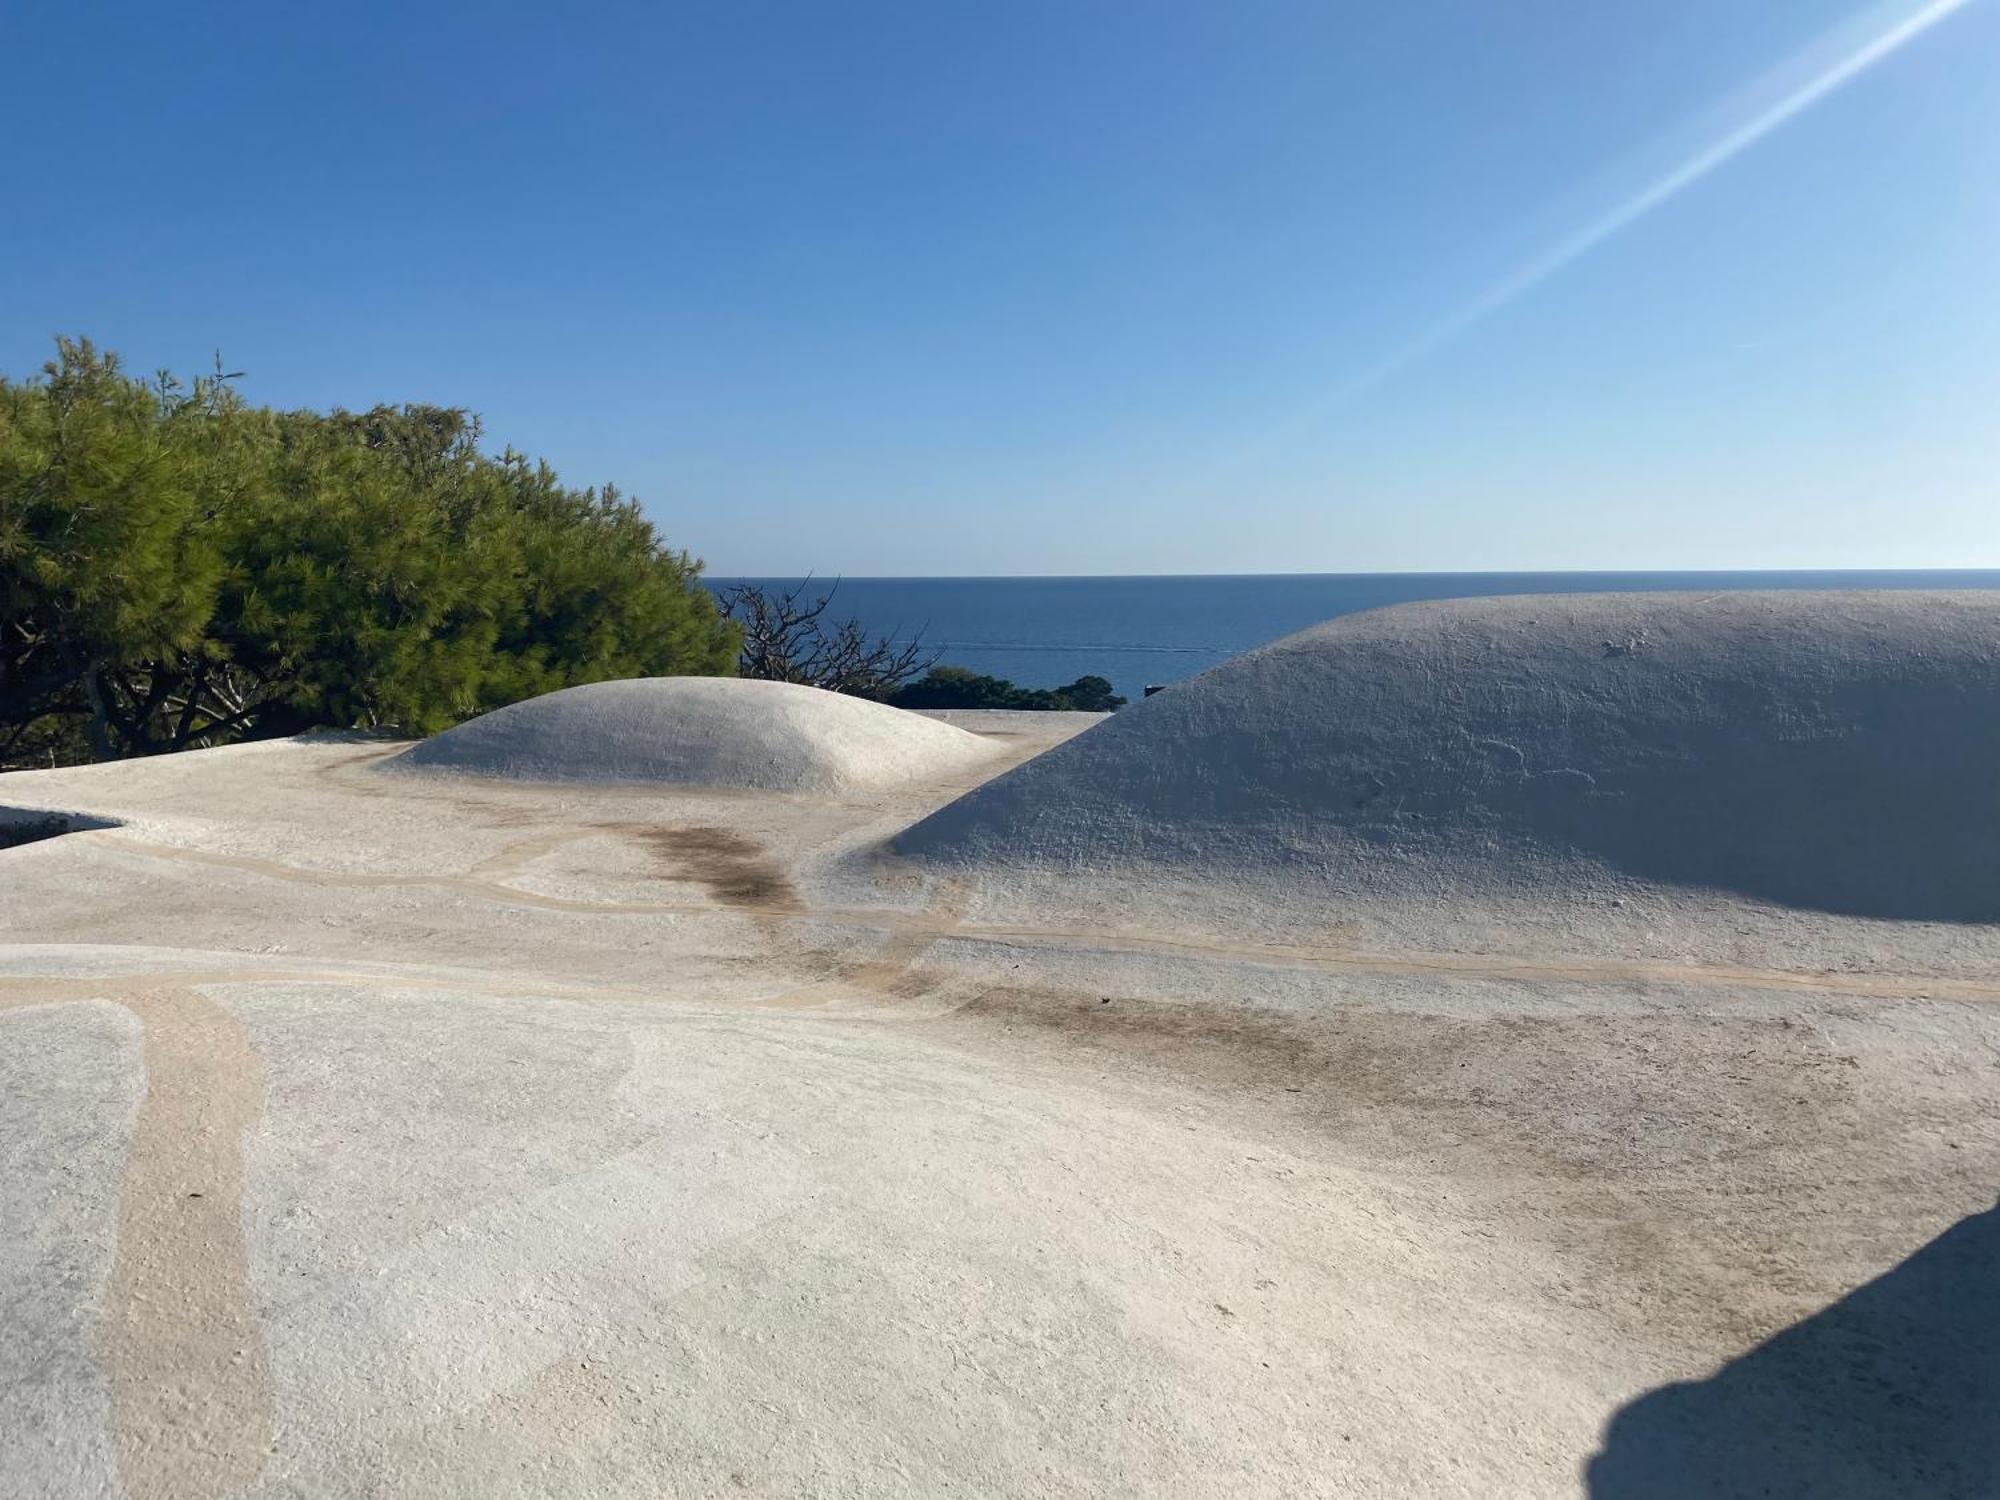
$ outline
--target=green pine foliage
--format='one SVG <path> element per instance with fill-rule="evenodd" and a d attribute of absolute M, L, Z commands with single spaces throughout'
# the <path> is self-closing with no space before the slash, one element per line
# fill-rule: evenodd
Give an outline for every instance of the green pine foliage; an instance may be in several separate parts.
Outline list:
<path fill-rule="evenodd" d="M 0 767 L 178 750 L 324 725 L 424 734 L 512 701 L 577 683 L 636 676 L 727 673 L 735 667 L 738 634 L 698 581 L 700 563 L 665 546 L 635 504 L 612 490 L 566 489 L 548 467 L 510 451 L 497 458 L 480 452 L 477 419 L 455 409 L 411 406 L 326 414 L 250 407 L 220 372 L 185 386 L 167 376 L 141 382 L 85 340 L 59 340 L 57 356 L 35 380 L 0 380 Z"/>
<path fill-rule="evenodd" d="M 1075 710 L 1107 713 L 1124 706 L 1127 699 L 1112 692 L 1112 684 L 1102 676 L 1087 675 L 1070 684 L 1052 689 L 1025 689 L 1008 680 L 975 673 L 963 667 L 934 666 L 921 678 L 901 686 L 884 698 L 890 705 L 912 709 L 1000 709 L 1050 711 Z"/>

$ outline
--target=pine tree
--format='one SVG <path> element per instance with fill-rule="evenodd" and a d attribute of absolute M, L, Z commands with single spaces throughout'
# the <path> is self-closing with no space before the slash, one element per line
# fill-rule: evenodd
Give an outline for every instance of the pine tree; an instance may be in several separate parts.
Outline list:
<path fill-rule="evenodd" d="M 59 340 L 57 356 L 34 381 L 0 381 L 0 765 L 172 750 L 329 724 L 426 733 L 524 696 L 603 678 L 730 671 L 737 635 L 698 580 L 700 564 L 663 544 L 638 507 L 615 492 L 567 489 L 548 467 L 514 453 L 483 455 L 478 420 L 458 409 L 407 405 L 353 413 L 280 412 L 243 403 L 222 371 L 185 386 L 167 376 L 141 383 L 84 340 Z"/>

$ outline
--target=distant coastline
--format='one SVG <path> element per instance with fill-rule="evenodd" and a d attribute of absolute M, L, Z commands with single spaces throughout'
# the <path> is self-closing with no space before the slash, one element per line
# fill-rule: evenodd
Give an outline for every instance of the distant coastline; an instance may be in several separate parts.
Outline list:
<path fill-rule="evenodd" d="M 855 616 L 873 631 L 905 637 L 919 631 L 945 662 L 1035 688 L 1052 687 L 1090 674 L 1108 678 L 1116 691 L 1136 701 L 1147 685 L 1182 680 L 1257 645 L 1341 614 L 1414 600 L 1534 593 L 1652 592 L 1689 589 L 2000 588 L 2000 569 L 1973 570 L 1869 570 L 1435 573 L 842 578 L 834 613 Z M 745 580 L 720 576 L 706 581 L 714 588 Z M 747 580 L 790 584 L 797 578 Z"/>

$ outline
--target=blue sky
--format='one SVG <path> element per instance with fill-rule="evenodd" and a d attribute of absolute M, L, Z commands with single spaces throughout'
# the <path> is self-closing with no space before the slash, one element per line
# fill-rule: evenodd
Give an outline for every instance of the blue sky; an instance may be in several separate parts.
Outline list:
<path fill-rule="evenodd" d="M 616 481 L 717 573 L 895 574 L 2000 565 L 2000 0 L 1967 0 L 1819 95 L 1810 89 L 1926 7 L 1789 0 L 1403 0 L 1393 3 L 1051 3 L 108 5 L 18 0 L 0 10 L 0 90 L 11 115 L 0 251 L 0 369 L 29 372 L 58 331 L 90 334 L 141 368 L 200 369 L 219 346 L 254 400 L 308 407 L 436 400 L 482 411 L 492 440 L 548 457 L 573 483 Z M 1573 259 L 1560 250 L 1802 94 L 1811 101 Z"/>

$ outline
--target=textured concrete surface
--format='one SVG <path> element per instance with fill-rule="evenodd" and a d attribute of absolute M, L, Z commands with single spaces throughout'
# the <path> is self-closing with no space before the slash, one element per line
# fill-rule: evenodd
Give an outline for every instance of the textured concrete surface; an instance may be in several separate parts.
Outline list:
<path fill-rule="evenodd" d="M 1729 945 L 1744 913 L 1763 956 L 1788 963 L 1866 929 L 1818 919 L 1840 915 L 1956 929 L 1968 963 L 1984 971 L 2000 960 L 1989 939 L 2000 912 L 2000 597 L 1990 593 L 1747 593 L 1527 597 L 1429 602 L 1345 616 L 1248 654 L 1130 708 L 1097 730 L 984 785 L 908 830 L 898 846 L 1037 913 L 1036 872 L 1055 873 L 1053 909 L 1068 911 L 1093 879 L 1116 895 L 1159 885 L 1183 889 L 1237 931 L 1248 921 L 1316 927 L 1331 906 L 1347 921 L 1386 923 L 1395 942 L 1431 944 L 1407 922 L 1417 912 L 1438 947 L 1489 947 L 1509 931 L 1591 928 L 1590 942 L 1664 954 Z"/>
<path fill-rule="evenodd" d="M 526 780 L 650 783 L 746 788 L 834 796 L 948 774 L 991 760 L 994 746 L 973 734 L 935 719 L 868 701 L 789 683 L 724 678 L 653 678 L 598 683 L 567 689 L 490 712 L 409 749 L 397 769 L 440 770 Z"/>
<path fill-rule="evenodd" d="M 1487 945 L 1355 941 L 1400 930 L 1376 913 L 1271 931 L 1220 885 L 1196 922 L 1179 917 L 1169 880 L 1019 920 L 1011 880 L 896 857 L 898 832 L 1063 736 L 1123 727 L 1040 715 L 952 716 L 985 747 L 977 765 L 831 796 L 384 773 L 401 746 L 322 738 L 0 779 L 0 807 L 110 823 L 0 852 L 0 1491 L 23 1496 L 1039 1495 L 1350 1496 L 1980 1495 L 1994 1493 L 2000 979 L 1966 957 L 1986 928 L 1730 904 L 1678 909 L 1681 951 L 1656 952 L 1580 896 L 1518 931 L 1486 916 Z"/>

